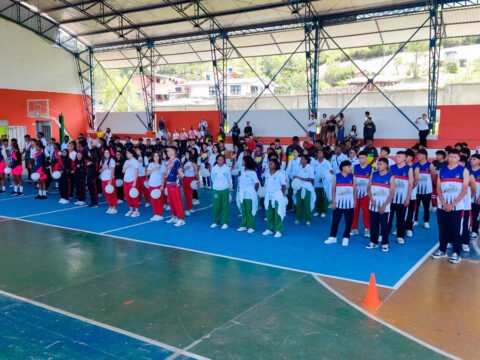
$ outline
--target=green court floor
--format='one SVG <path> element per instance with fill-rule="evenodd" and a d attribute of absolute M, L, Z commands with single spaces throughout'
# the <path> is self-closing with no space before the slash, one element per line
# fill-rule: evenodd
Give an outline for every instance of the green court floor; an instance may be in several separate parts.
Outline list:
<path fill-rule="evenodd" d="M 367 317 L 338 298 L 320 284 L 310 275 L 259 265 L 185 251 L 12 220 L 0 221 L 0 290 L 27 298 L 98 322 L 116 327 L 203 356 L 214 359 L 431 359 L 442 357 L 436 353 L 412 341 Z"/>

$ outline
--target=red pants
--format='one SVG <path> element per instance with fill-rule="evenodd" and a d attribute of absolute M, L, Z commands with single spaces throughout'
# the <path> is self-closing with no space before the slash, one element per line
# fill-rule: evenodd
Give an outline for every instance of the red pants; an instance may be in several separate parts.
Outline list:
<path fill-rule="evenodd" d="M 184 214 L 183 205 L 181 197 L 180 188 L 174 184 L 167 184 L 167 188 L 169 204 L 172 212 L 173 217 L 176 217 L 183 220 L 185 218 Z"/>
<path fill-rule="evenodd" d="M 194 177 L 184 177 L 182 182 L 183 184 L 183 188 L 186 204 L 186 209 L 190 211 L 193 207 L 192 201 L 193 199 L 193 190 L 190 185 L 196 178 Z"/>
<path fill-rule="evenodd" d="M 124 190 L 125 198 L 129 207 L 134 207 L 132 208 L 138 209 L 140 205 L 140 194 L 135 198 L 131 198 L 129 193 L 133 186 L 133 182 L 125 182 L 124 180 L 123 188 L 124 186 Z M 138 179 L 137 182 L 138 184 Z"/>
<path fill-rule="evenodd" d="M 115 181 L 112 181 L 112 185 L 114 188 L 114 189 L 113 193 L 109 194 L 105 191 L 106 186 L 109 184 L 109 181 L 102 181 L 102 192 L 104 196 L 107 203 L 108 203 L 109 207 L 116 207 L 118 202 L 117 200 L 117 196 L 115 186 Z"/>
<path fill-rule="evenodd" d="M 164 202 L 165 196 L 163 191 L 160 197 L 161 198 L 155 199 L 150 196 L 150 202 L 151 202 L 154 215 L 164 216 L 163 215 L 164 206 Z M 152 191 L 156 189 L 160 190 L 161 185 L 157 187 L 150 187 L 149 190 Z"/>
<path fill-rule="evenodd" d="M 145 176 L 141 176 L 143 177 L 138 177 L 137 182 L 137 187 L 139 191 L 139 202 L 141 199 L 142 195 L 143 195 L 146 202 L 146 203 L 150 202 L 150 193 L 149 188 L 145 187 L 145 181 L 147 180 Z"/>
<path fill-rule="evenodd" d="M 352 227 L 353 230 L 358 230 L 359 216 L 360 208 L 362 212 L 362 217 L 365 230 L 366 229 L 370 229 L 369 207 L 369 203 L 370 201 L 369 196 L 365 196 L 365 197 L 357 199 L 355 208 L 354 209 L 354 217 Z"/>

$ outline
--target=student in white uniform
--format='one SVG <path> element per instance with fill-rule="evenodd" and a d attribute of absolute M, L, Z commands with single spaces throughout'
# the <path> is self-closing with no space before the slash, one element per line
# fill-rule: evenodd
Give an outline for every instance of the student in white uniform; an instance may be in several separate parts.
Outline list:
<path fill-rule="evenodd" d="M 288 194 L 288 198 L 287 211 L 293 209 L 294 202 L 293 199 L 293 190 L 290 185 L 297 173 L 301 165 L 300 164 L 300 154 L 299 150 L 295 148 L 293 151 L 293 157 L 288 163 L 286 170 L 285 169 L 287 180 L 289 185 Z"/>
<path fill-rule="evenodd" d="M 301 165 L 293 179 L 300 179 L 302 187 L 298 190 L 294 190 L 294 197 L 296 208 L 296 217 L 295 224 L 299 224 L 305 220 L 307 226 L 311 225 L 312 217 L 312 211 L 313 211 L 316 199 L 315 191 L 313 185 L 313 181 L 315 176 L 313 168 L 310 165 L 310 157 L 307 155 L 302 155 L 301 160 Z"/>
<path fill-rule="evenodd" d="M 213 192 L 213 199 L 214 221 L 210 227 L 215 228 L 222 224 L 221 229 L 227 229 L 229 221 L 228 218 L 229 194 L 229 190 L 231 186 L 231 175 L 230 168 L 225 163 L 225 155 L 218 154 L 216 160 L 216 165 L 214 165 L 211 171 L 212 186 Z"/>
<path fill-rule="evenodd" d="M 253 233 L 255 230 L 255 216 L 258 209 L 258 200 L 257 191 L 259 187 L 259 181 L 256 172 L 256 162 L 250 157 L 245 157 L 243 160 L 243 166 L 245 170 L 241 172 L 238 181 L 239 181 L 236 199 L 237 205 L 241 213 L 241 226 L 236 230 L 240 232 L 247 231 L 247 233 Z"/>
<path fill-rule="evenodd" d="M 191 186 L 192 182 L 199 179 L 198 166 L 196 162 L 196 158 L 193 150 L 185 152 L 185 158 L 183 164 L 183 168 L 184 176 L 182 180 L 182 185 L 185 199 L 186 207 L 185 215 L 188 216 L 193 212 L 193 190 Z"/>
<path fill-rule="evenodd" d="M 333 175 L 333 169 L 329 161 L 324 158 L 324 153 L 322 149 L 318 149 L 316 153 L 317 155 L 317 160 L 312 161 L 311 165 L 314 170 L 314 185 L 316 198 L 315 207 L 315 212 L 312 216 L 318 216 L 325 217 L 328 210 L 328 197 L 325 189 L 325 185 L 324 179 Z"/>
<path fill-rule="evenodd" d="M 280 169 L 280 164 L 278 160 L 273 157 L 269 162 L 269 169 L 265 175 L 265 187 L 266 193 L 264 203 L 267 215 L 267 228 L 261 235 L 268 235 L 275 234 L 274 237 L 277 238 L 281 237 L 284 231 L 283 222 L 286 212 L 286 198 L 285 200 L 286 182 L 285 177 L 283 173 Z"/>

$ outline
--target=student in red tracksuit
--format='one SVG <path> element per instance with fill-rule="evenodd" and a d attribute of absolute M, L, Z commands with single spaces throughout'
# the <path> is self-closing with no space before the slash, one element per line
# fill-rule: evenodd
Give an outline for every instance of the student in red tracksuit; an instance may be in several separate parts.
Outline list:
<path fill-rule="evenodd" d="M 166 223 L 174 223 L 174 226 L 181 226 L 185 225 L 183 206 L 180 191 L 180 186 L 181 180 L 184 176 L 181 162 L 176 156 L 177 148 L 170 145 L 167 149 L 167 153 L 168 161 L 166 165 L 166 172 L 164 176 L 162 191 L 165 187 L 167 189 L 168 197 L 173 217 Z"/>
<path fill-rule="evenodd" d="M 183 164 L 183 168 L 184 176 L 182 180 L 182 184 L 183 188 L 186 205 L 185 215 L 189 217 L 192 211 L 193 213 L 193 190 L 191 187 L 191 183 L 199 178 L 198 166 L 196 162 L 196 158 L 193 152 L 187 151 L 185 154 L 185 159 Z"/>
<path fill-rule="evenodd" d="M 149 220 L 154 221 L 159 221 L 163 220 L 164 202 L 164 191 L 161 190 L 162 186 L 163 177 L 166 170 L 165 165 L 161 161 L 161 157 L 160 153 L 156 152 L 152 155 L 153 160 L 148 166 L 147 170 L 147 174 L 149 177 L 149 185 L 150 195 L 157 189 L 160 193 L 160 196 L 156 199 L 151 196 L 150 199 L 152 206 L 154 216 Z"/>
<path fill-rule="evenodd" d="M 125 198 L 129 206 L 129 211 L 124 215 L 127 216 L 136 217 L 140 216 L 139 212 L 140 198 L 140 193 L 137 197 L 133 198 L 130 195 L 130 190 L 133 188 L 137 188 L 137 184 L 140 164 L 137 159 L 137 156 L 133 148 L 126 149 L 126 155 L 127 159 L 124 164 L 123 167 L 124 178 L 123 183 L 124 188 Z"/>
<path fill-rule="evenodd" d="M 370 179 L 373 169 L 371 165 L 367 163 L 367 153 L 362 151 L 357 156 L 359 164 L 355 165 L 353 170 L 357 194 L 357 199 L 354 210 L 354 215 L 351 234 L 349 235 L 354 235 L 359 234 L 358 228 L 359 222 L 359 215 L 361 209 L 362 214 L 364 229 L 364 236 L 369 239 L 370 235 L 370 218 L 369 209 L 370 199 L 367 190 Z"/>
<path fill-rule="evenodd" d="M 149 189 L 147 185 L 146 167 L 148 166 L 149 162 L 148 157 L 144 156 L 143 151 L 139 148 L 134 148 L 137 155 L 139 164 L 139 171 L 137 183 L 137 187 L 139 191 L 139 202 L 143 196 L 145 200 L 145 207 L 150 207 L 150 193 Z"/>
<path fill-rule="evenodd" d="M 114 159 L 112 158 L 110 150 L 106 149 L 103 153 L 103 158 L 100 164 L 100 178 L 102 185 L 102 192 L 109 207 L 106 213 L 109 214 L 115 214 L 118 212 L 116 208 L 117 204 L 117 198 L 115 176 L 115 167 L 116 163 Z M 107 193 L 105 189 L 107 185 L 111 185 L 114 189 L 113 193 Z"/>

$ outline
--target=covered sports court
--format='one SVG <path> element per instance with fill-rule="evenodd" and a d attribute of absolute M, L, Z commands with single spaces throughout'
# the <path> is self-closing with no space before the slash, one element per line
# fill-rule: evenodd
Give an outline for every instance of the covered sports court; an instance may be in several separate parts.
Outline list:
<path fill-rule="evenodd" d="M 106 204 L 101 197 L 98 208 L 68 205 L 60 208 L 55 195 L 38 205 L 34 188 L 26 188 L 23 198 L 0 196 L 0 359 L 273 359 L 340 359 L 349 358 L 382 359 L 479 358 L 480 314 L 476 309 L 480 293 L 480 249 L 474 247 L 459 265 L 431 261 L 430 256 L 438 244 L 437 216 L 432 216 L 431 229 L 415 228 L 415 236 L 403 246 L 392 243 L 390 253 L 365 252 L 366 238 L 353 236 L 348 247 L 324 245 L 330 228 L 330 212 L 310 227 L 294 225 L 293 213 L 285 217 L 285 235 L 280 239 L 234 232 L 240 221 L 233 202 L 230 206 L 231 230 L 209 229 L 212 214 L 210 190 L 199 190 L 200 202 L 185 227 L 177 228 L 150 221 L 146 210 L 139 218 L 105 217 Z M 5 66 L 0 71 L 0 120 L 8 119 L 11 137 L 40 131 L 46 125 L 53 135 L 60 131 L 74 136 L 108 126 L 117 115 L 111 111 L 96 113 L 94 69 L 129 69 L 140 77 L 145 111 L 124 117 L 125 134 L 134 123 L 141 129 L 136 135 L 148 137 L 156 130 L 159 111 L 154 97 L 153 74 L 160 66 L 202 62 L 212 63 L 215 87 L 215 108 L 206 113 L 214 128 L 266 117 L 256 103 L 267 93 L 277 109 L 265 118 L 262 135 L 267 139 L 305 134 L 308 114 L 328 108 L 336 112 L 365 110 L 358 102 L 362 92 L 374 89 L 395 115 L 381 143 L 400 149 L 414 128 L 413 117 L 419 110 L 427 112 L 436 131 L 431 141 L 435 149 L 462 140 L 479 143 L 480 135 L 476 129 L 454 129 L 454 109 L 440 102 L 438 82 L 442 39 L 480 35 L 480 6 L 477 1 L 307 1 L 181 1 L 0 0 L 0 45 L 7 48 Z M 386 63 L 374 74 L 364 73 L 361 66 L 350 60 L 366 81 L 356 94 L 350 94 L 340 105 L 322 104 L 318 86 L 318 55 L 324 51 L 347 49 L 376 45 L 401 44 L 400 49 L 413 40 L 429 43 L 429 82 L 425 97 L 415 109 L 383 92 L 375 83 Z M 248 65 L 255 56 L 285 55 L 286 65 L 292 54 L 305 54 L 307 69 L 307 94 L 295 111 L 286 100 L 270 91 L 268 80 L 259 95 L 239 108 L 227 96 L 229 59 L 243 59 Z M 381 305 L 363 306 L 373 272 Z M 475 94 L 465 93 L 465 114 L 476 114 Z M 262 209 L 257 218 L 257 229 L 264 229 Z M 117 99 L 124 96 L 124 88 L 118 88 Z"/>

